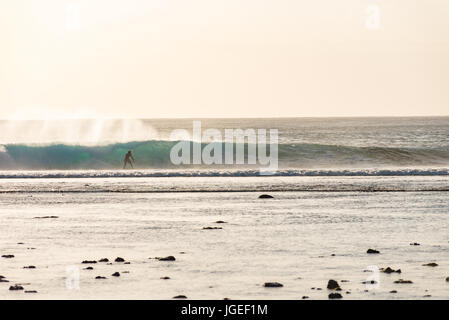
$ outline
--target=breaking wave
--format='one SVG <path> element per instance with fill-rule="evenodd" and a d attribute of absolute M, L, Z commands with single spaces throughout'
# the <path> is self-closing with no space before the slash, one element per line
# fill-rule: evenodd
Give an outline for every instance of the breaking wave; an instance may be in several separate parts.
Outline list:
<path fill-rule="evenodd" d="M 279 144 L 279 168 L 292 170 L 280 170 L 278 175 L 368 175 L 372 174 L 399 175 L 405 174 L 412 175 L 423 174 L 436 175 L 446 175 L 448 170 L 406 169 L 401 168 L 431 167 L 444 168 L 449 167 L 449 150 L 443 149 L 397 148 L 373 147 L 357 147 L 337 145 L 307 144 Z M 116 170 L 121 168 L 124 155 L 128 150 L 132 150 L 136 161 L 136 169 L 214 169 L 227 168 L 223 165 L 215 165 L 177 166 L 172 164 L 170 160 L 170 150 L 178 142 L 153 140 L 151 141 L 120 143 L 98 146 L 86 146 L 62 144 L 42 145 L 10 144 L 0 146 L 0 170 Z M 199 171 L 198 175 L 218 174 L 215 172 L 233 172 L 238 175 L 252 175 L 251 169 L 258 169 L 259 165 L 255 166 L 243 165 L 227 166 L 236 169 L 243 169 L 239 171 Z M 382 170 L 386 167 L 400 168 L 397 170 Z M 363 168 L 381 168 L 376 170 L 357 170 Z M 116 174 L 131 175 L 130 171 Z M 249 145 L 244 144 L 245 155 Z M 334 168 L 342 168 L 351 170 L 334 170 Z M 223 143 L 223 156 L 226 148 Z M 327 169 L 325 170 L 309 170 L 311 169 Z M 234 155 L 236 146 L 234 143 Z"/>

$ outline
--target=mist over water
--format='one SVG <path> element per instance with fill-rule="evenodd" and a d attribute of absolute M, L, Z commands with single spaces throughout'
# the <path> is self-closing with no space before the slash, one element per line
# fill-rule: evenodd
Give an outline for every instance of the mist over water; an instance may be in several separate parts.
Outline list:
<path fill-rule="evenodd" d="M 60 120 L 38 121 L 33 120 L 27 121 L 0 121 L 0 145 L 17 144 L 47 145 L 52 144 L 65 144 L 90 146 L 97 145 L 102 145 L 114 143 L 123 143 L 131 141 L 145 141 L 158 139 L 159 135 L 156 129 L 142 120 L 124 119 L 115 120 L 95 119 L 96 120 L 89 119 L 87 120 Z M 0 147 L 0 151 L 4 150 L 4 147 Z"/>

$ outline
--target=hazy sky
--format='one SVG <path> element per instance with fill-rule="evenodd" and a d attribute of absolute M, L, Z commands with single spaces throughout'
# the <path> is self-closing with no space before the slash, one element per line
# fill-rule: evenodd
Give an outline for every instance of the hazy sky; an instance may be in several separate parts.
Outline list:
<path fill-rule="evenodd" d="M 349 116 L 388 115 L 449 115 L 449 0 L 163 0 L 0 0 L 0 119 L 40 119 L 74 117 L 115 117 L 138 118 L 180 117 Z"/>

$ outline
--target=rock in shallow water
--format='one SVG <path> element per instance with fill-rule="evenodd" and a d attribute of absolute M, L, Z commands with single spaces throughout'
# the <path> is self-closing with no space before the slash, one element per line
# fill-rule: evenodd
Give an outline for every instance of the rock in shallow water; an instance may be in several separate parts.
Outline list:
<path fill-rule="evenodd" d="M 156 258 L 160 261 L 174 261 L 176 260 L 174 256 L 166 256 L 168 257 Z"/>
<path fill-rule="evenodd" d="M 390 274 L 391 273 L 401 273 L 401 269 L 399 269 L 395 270 L 389 267 L 385 268 L 383 268 L 380 270 L 384 273 Z"/>
<path fill-rule="evenodd" d="M 436 263 L 426 263 L 428 264 L 423 264 L 423 266 L 435 267 L 439 265 Z"/>
<path fill-rule="evenodd" d="M 406 280 L 400 279 L 396 281 L 394 281 L 394 283 L 399 284 L 412 284 L 413 282 L 409 280 Z"/>
<path fill-rule="evenodd" d="M 275 197 L 272 196 L 267 194 L 263 194 L 259 196 L 259 199 L 271 199 Z"/>
<path fill-rule="evenodd" d="M 24 290 L 24 288 L 22 286 L 18 285 L 13 285 L 15 286 L 10 286 L 9 290 L 13 291 Z"/>
<path fill-rule="evenodd" d="M 328 281 L 327 288 L 328 289 L 332 290 L 336 289 L 339 289 L 340 287 L 337 281 L 331 279 Z"/>
<path fill-rule="evenodd" d="M 266 282 L 265 284 L 264 282 L 264 287 L 271 288 L 279 287 L 283 287 L 283 284 L 276 282 Z"/>

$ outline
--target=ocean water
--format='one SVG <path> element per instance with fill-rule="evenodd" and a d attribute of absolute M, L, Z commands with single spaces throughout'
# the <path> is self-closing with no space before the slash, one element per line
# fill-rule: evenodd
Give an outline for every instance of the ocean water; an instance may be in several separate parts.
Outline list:
<path fill-rule="evenodd" d="M 224 134 L 225 129 L 277 129 L 279 140 L 279 168 L 284 170 L 293 169 L 323 169 L 328 170 L 353 169 L 447 169 L 449 165 L 449 116 L 436 118 L 345 118 L 323 119 L 309 118 L 293 119 L 201 119 L 202 133 L 207 129 L 215 129 L 222 133 L 224 143 L 234 143 L 225 139 Z M 181 120 L 137 120 L 33 121 L 16 121 L 0 122 L 0 170 L 90 170 L 117 170 L 123 166 L 123 157 L 128 150 L 132 150 L 136 161 L 136 169 L 174 169 L 178 172 L 187 169 L 218 170 L 233 169 L 259 169 L 247 164 L 239 165 L 193 165 L 176 166 L 170 162 L 170 150 L 179 141 L 170 141 L 170 135 L 174 130 L 184 129 L 191 133 L 193 140 L 193 119 L 183 119 Z M 209 142 L 203 140 L 202 147 Z"/>
<path fill-rule="evenodd" d="M 82 121 L 63 126 L 53 123 L 27 123 L 37 131 L 33 134 L 27 132 L 23 123 L 2 123 L 5 134 L 0 142 L 0 253 L 14 258 L 0 258 L 0 273 L 8 282 L 0 282 L 0 299 L 168 299 L 181 294 L 193 299 L 300 299 L 304 296 L 314 299 L 327 299 L 330 291 L 325 288 L 329 279 L 336 279 L 342 287 L 343 299 L 449 299 L 449 218 L 449 118 L 402 118 L 352 119 L 310 119 L 202 120 L 203 128 L 277 128 L 279 132 L 280 168 L 273 176 L 261 176 L 257 168 L 243 166 L 215 166 L 177 167 L 164 160 L 173 141 L 167 141 L 172 129 L 191 128 L 192 120 L 118 121 L 114 124 Z M 136 170 L 120 170 L 124 150 L 133 149 L 136 160 Z M 81 264 L 82 260 L 97 260 L 107 257 L 112 263 Z M 283 288 L 264 288 L 263 283 L 273 281 L 282 282 Z M 38 293 L 7 290 L 13 283 Z M 378 271 L 386 267 L 402 270 L 401 274 L 386 274 Z M 176 256 L 175 262 L 161 262 L 151 257 Z M 122 257 L 131 264 L 112 262 L 117 257 Z M 380 250 L 380 254 L 366 254 L 368 248 Z M 395 284 L 398 279 L 411 280 L 411 284 Z M 260 194 L 271 194 L 274 199 L 259 199 Z M 438 263 L 436 267 L 423 266 L 430 262 Z M 205 231 L 204 227 L 222 227 Z M 72 161 L 83 153 L 81 160 Z M 110 276 L 119 271 L 120 277 Z M 363 284 L 374 279 L 374 284 Z"/>

